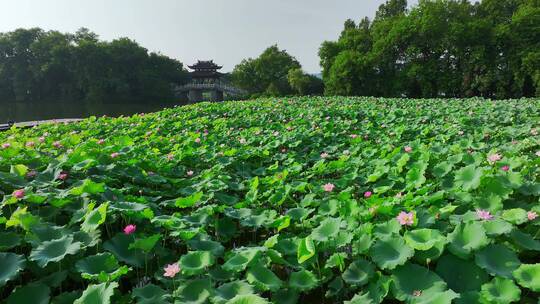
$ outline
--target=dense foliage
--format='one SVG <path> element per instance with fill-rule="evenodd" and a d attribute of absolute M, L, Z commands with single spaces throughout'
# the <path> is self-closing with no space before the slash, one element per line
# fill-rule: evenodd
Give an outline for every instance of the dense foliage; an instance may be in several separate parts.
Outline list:
<path fill-rule="evenodd" d="M 481 99 L 425 100 L 323 97 L 317 98 L 264 99 L 245 102 L 205 103 L 124 118 L 90 118 L 79 123 L 48 125 L 26 130 L 12 130 L 0 134 L 0 194 L 2 198 L 0 219 L 0 297 L 11 303 L 187 303 L 428 303 L 536 303 L 540 293 L 540 129 L 540 99 L 493 101 Z"/>
<path fill-rule="evenodd" d="M 311 95 L 322 94 L 323 90 L 323 85 L 319 78 L 307 74 L 302 71 L 300 63 L 292 56 L 284 50 L 280 50 L 277 45 L 273 45 L 265 50 L 260 56 L 254 59 L 253 58 L 245 59 L 235 67 L 231 75 L 233 84 L 245 90 L 252 96 L 280 96 L 294 94 Z"/>
<path fill-rule="evenodd" d="M 186 73 L 183 69 L 182 63 L 162 55 L 149 52 L 132 40 L 125 38 L 118 39 L 108 42 L 98 40 L 97 35 L 83 28 L 74 34 L 66 34 L 55 31 L 45 31 L 35 28 L 33 29 L 20 29 L 6 33 L 0 33 L 0 106 L 16 101 L 23 102 L 37 102 L 94 100 L 110 102 L 141 102 L 150 100 L 167 101 L 174 98 L 173 85 L 183 83 L 186 79 Z"/>
<path fill-rule="evenodd" d="M 508 98 L 528 96 L 540 96 L 540 2 L 536 0 L 483 0 L 478 2 L 466 0 L 420 0 L 418 5 L 407 10 L 407 0 L 389 0 L 379 8 L 373 21 L 364 18 L 358 24 L 348 19 L 338 40 L 324 42 L 319 50 L 326 94 L 377 96 L 388 97 L 449 97 L 480 96 L 494 98 Z"/>

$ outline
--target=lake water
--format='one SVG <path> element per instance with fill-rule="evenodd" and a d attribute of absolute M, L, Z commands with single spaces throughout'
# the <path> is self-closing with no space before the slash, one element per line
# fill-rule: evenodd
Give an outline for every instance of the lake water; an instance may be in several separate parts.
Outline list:
<path fill-rule="evenodd" d="M 178 103 L 168 102 L 141 104 L 143 103 L 113 103 L 91 102 L 79 102 L 58 102 L 54 103 L 48 102 L 33 103 L 21 102 L 16 102 L 10 103 L 0 102 L 0 124 L 6 123 L 10 120 L 17 122 L 40 120 L 68 118 L 85 118 L 91 116 L 100 116 L 105 115 L 110 116 L 131 115 L 137 113 L 146 113 L 158 111 L 164 108 L 172 107 L 182 104 Z"/>

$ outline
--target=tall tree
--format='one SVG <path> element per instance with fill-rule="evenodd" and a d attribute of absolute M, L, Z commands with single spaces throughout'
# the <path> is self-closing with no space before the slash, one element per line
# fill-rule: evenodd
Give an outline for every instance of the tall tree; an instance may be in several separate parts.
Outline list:
<path fill-rule="evenodd" d="M 260 56 L 254 59 L 250 58 L 244 60 L 234 68 L 231 76 L 234 84 L 239 87 L 247 91 L 253 95 L 268 95 L 273 96 L 290 94 L 294 91 L 289 84 L 288 77 L 289 70 L 294 69 L 301 68 L 301 64 L 284 50 L 280 50 L 277 45 L 273 45 L 265 50 Z"/>

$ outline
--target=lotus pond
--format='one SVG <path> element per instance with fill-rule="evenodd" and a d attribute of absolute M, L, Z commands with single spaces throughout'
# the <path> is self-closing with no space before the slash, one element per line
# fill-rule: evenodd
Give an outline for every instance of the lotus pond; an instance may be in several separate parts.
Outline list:
<path fill-rule="evenodd" d="M 417 100 L 333 97 L 302 97 L 189 105 L 150 114 L 116 118 L 92 117 L 79 123 L 47 125 L 29 129 L 14 129 L 0 134 L 0 303 L 214 303 L 218 304 L 305 303 L 540 303 L 540 101 L 536 99 L 493 101 L 482 99 Z"/>

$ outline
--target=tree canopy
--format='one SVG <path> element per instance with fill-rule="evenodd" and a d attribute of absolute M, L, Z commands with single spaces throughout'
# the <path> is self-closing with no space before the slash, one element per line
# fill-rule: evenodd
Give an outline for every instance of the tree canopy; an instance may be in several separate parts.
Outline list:
<path fill-rule="evenodd" d="M 374 20 L 364 19 L 357 23 L 348 19 L 337 41 L 327 41 L 322 44 L 319 53 L 326 95 L 364 95 L 394 97 L 454 97 L 481 96 L 493 98 L 509 98 L 540 95 L 540 2 L 536 0 L 485 0 L 473 4 L 467 0 L 420 0 L 418 5 L 407 10 L 407 0 L 389 0 L 379 7 Z"/>
<path fill-rule="evenodd" d="M 98 100 L 120 102 L 150 102 L 158 100 L 162 101 L 174 98 L 173 85 L 184 83 L 188 77 L 181 62 L 159 54 L 149 52 L 134 41 L 127 38 L 121 38 L 108 42 L 99 40 L 97 35 L 84 28 L 73 34 L 67 34 L 56 31 L 47 31 L 37 28 L 31 29 L 19 29 L 6 33 L 0 33 L 0 100 L 5 102 L 48 101 L 57 101 Z"/>
<path fill-rule="evenodd" d="M 277 45 L 269 46 L 258 58 L 254 58 L 245 59 L 235 67 L 231 75 L 233 83 L 237 86 L 247 91 L 250 95 L 255 96 L 263 95 L 268 96 L 279 96 L 293 94 L 313 94 L 322 93 L 322 85 L 319 79 L 303 72 L 300 63 L 292 56 L 284 50 L 280 50 Z"/>

